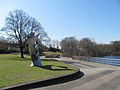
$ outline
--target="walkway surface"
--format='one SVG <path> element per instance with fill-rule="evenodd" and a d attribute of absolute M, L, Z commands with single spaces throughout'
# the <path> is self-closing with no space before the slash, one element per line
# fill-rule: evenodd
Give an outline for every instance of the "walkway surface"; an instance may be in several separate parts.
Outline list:
<path fill-rule="evenodd" d="M 75 80 L 59 84 L 49 86 L 40 88 L 36 88 L 32 90 L 120 90 L 120 67 L 106 65 L 94 63 L 88 62 L 77 60 L 73 60 L 70 58 L 59 58 L 61 59 L 56 59 L 58 60 L 76 67 L 80 69 L 80 71 L 84 73 L 84 76 Z"/>

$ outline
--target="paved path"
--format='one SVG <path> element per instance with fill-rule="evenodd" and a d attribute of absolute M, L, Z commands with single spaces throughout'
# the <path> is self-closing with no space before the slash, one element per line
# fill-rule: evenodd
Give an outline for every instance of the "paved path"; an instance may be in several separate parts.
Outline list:
<path fill-rule="evenodd" d="M 86 62 L 77 60 L 73 60 L 69 58 L 70 59 L 66 58 L 60 58 L 62 59 L 58 59 L 58 60 L 63 62 L 74 66 L 80 69 L 80 71 L 84 73 L 84 76 L 83 77 L 76 80 L 75 80 L 68 82 L 54 85 L 40 88 L 36 88 L 35 90 L 120 90 L 120 71 L 119 67 L 106 65 L 93 63 L 89 62 Z"/>

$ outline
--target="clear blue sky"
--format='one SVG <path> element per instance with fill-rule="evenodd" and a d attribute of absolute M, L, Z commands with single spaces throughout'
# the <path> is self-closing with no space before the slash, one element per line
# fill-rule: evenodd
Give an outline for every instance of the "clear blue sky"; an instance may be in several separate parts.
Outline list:
<path fill-rule="evenodd" d="M 84 37 L 88 37 L 97 42 L 98 43 L 109 43 L 110 41 L 119 40 L 120 40 L 120 0 L 0 0 L 0 27 L 1 29 L 5 22 L 4 21 L 9 12 L 15 9 L 23 9 L 25 12 L 34 17 L 41 22 L 42 26 L 46 29 L 45 30 L 51 38 L 51 39 L 55 39 L 60 40 L 66 37 L 70 36 L 74 36 L 78 39 L 80 39 Z"/>

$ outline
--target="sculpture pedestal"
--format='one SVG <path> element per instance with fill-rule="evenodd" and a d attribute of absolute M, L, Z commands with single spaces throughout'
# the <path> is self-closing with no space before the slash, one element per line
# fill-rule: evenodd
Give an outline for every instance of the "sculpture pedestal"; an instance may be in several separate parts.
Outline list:
<path fill-rule="evenodd" d="M 33 60 L 30 66 L 34 66 L 41 67 L 42 66 L 40 58 L 40 55 L 39 57 L 38 55 L 37 60 Z"/>

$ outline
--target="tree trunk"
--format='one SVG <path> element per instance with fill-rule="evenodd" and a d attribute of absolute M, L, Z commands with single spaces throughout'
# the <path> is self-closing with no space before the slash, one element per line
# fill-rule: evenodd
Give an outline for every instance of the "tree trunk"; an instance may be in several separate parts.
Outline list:
<path fill-rule="evenodd" d="M 24 46 L 20 46 L 20 48 L 21 58 L 24 58 L 23 47 Z"/>

